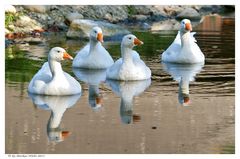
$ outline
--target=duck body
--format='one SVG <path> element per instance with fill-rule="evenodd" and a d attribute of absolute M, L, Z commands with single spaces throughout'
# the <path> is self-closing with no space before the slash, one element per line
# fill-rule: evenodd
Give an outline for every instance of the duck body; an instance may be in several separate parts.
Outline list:
<path fill-rule="evenodd" d="M 103 42 L 103 37 L 101 28 L 97 27 L 94 27 L 91 32 L 90 35 L 90 41 L 84 48 L 79 51 L 73 61 L 73 65 L 71 65 L 75 68 L 94 69 L 105 69 L 111 66 L 114 62 L 112 58 L 106 49 L 102 46 L 101 42 Z"/>
<path fill-rule="evenodd" d="M 194 37 L 195 32 L 190 32 L 191 30 L 191 25 L 189 20 L 185 19 L 182 22 L 182 28 L 181 28 L 172 44 L 169 46 L 167 50 L 163 52 L 162 56 L 162 60 L 163 62 L 180 63 L 191 64 L 196 63 L 200 63 L 204 62 L 205 58 L 205 57 L 198 45 L 197 46 L 196 40 Z"/>
<path fill-rule="evenodd" d="M 50 53 L 48 58 L 48 62 L 45 62 L 42 67 L 34 76 L 30 82 L 30 83 L 28 87 L 28 91 L 33 94 L 50 95 L 70 95 L 77 94 L 81 93 L 81 85 L 71 76 L 67 73 L 63 71 L 60 62 L 53 58 L 60 58 L 58 57 L 60 53 L 56 53 L 51 56 Z M 51 51 L 51 52 L 54 51 L 54 47 Z"/>
<path fill-rule="evenodd" d="M 131 46 L 131 43 L 129 42 L 130 44 L 124 44 L 132 39 L 136 39 L 137 38 L 133 35 L 128 35 L 123 38 L 123 41 L 121 45 L 121 52 L 122 58 L 118 59 L 107 71 L 107 78 L 110 79 L 123 81 L 127 81 L 142 80 L 149 79 L 151 76 L 151 71 L 145 64 L 141 59 L 139 55 L 136 51 L 132 50 L 132 48 L 134 45 Z M 138 45 L 142 43 L 141 41 L 136 45 Z"/>
<path fill-rule="evenodd" d="M 114 62 L 112 58 L 105 48 L 102 46 L 100 42 L 98 42 L 92 49 L 90 43 L 85 46 L 82 50 L 80 50 L 76 56 L 73 61 L 73 65 L 72 66 L 76 68 L 95 69 L 105 69 L 111 66 Z"/>

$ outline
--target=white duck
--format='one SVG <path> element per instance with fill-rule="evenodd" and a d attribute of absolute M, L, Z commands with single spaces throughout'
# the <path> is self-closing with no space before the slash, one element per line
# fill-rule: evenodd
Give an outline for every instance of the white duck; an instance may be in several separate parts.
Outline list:
<path fill-rule="evenodd" d="M 69 131 L 62 130 L 61 126 L 60 126 L 63 115 L 67 109 L 72 107 L 79 99 L 81 95 L 81 94 L 74 95 L 68 96 L 45 96 L 39 95 L 29 94 L 34 104 L 41 109 L 48 110 L 52 111 L 51 112 L 50 118 L 49 118 L 47 126 L 47 134 L 50 141 L 60 142 L 64 140 L 70 133 Z"/>
<path fill-rule="evenodd" d="M 73 71 L 76 77 L 80 80 L 88 84 L 89 86 L 88 94 L 89 92 L 88 100 L 89 104 L 94 111 L 99 111 L 102 106 L 103 98 L 101 93 L 99 89 L 99 84 L 105 82 L 106 78 L 106 69 L 96 70 L 81 69 L 73 68 Z"/>
<path fill-rule="evenodd" d="M 35 94 L 50 95 L 70 95 L 77 94 L 81 93 L 81 85 L 71 76 L 67 73 L 62 70 L 62 67 L 60 62 L 65 59 L 72 59 L 72 58 L 63 48 L 57 47 L 53 47 L 50 51 L 48 55 L 48 62 L 45 62 L 41 69 L 35 74 L 30 83 L 28 87 L 28 91 L 31 93 Z"/>
<path fill-rule="evenodd" d="M 106 81 L 107 83 L 111 88 L 114 93 L 121 97 L 120 108 L 120 114 L 122 122 L 126 124 L 130 124 L 132 120 L 132 118 L 134 122 L 140 120 L 140 116 L 138 115 L 133 114 L 133 100 L 135 96 L 139 96 L 142 93 L 149 87 L 151 83 L 151 79 L 146 79 L 148 80 L 134 81 L 124 81 L 108 80 Z"/>
<path fill-rule="evenodd" d="M 90 41 L 84 48 L 80 50 L 76 56 L 73 61 L 73 67 L 83 68 L 90 69 L 105 69 L 111 66 L 114 62 L 112 58 L 108 52 L 102 45 L 101 43 L 103 42 L 103 36 L 101 28 L 97 27 L 93 27 L 93 28 L 90 33 Z"/>
<path fill-rule="evenodd" d="M 149 79 L 151 76 L 151 71 L 140 58 L 139 54 L 136 51 L 132 50 L 134 46 L 140 45 L 144 43 L 135 36 L 131 34 L 130 34 L 123 37 L 121 45 L 121 54 L 122 58 L 118 59 L 107 71 L 107 78 L 110 79 L 126 81 L 141 80 Z"/>
<path fill-rule="evenodd" d="M 166 63 L 162 63 L 163 67 L 164 70 L 170 74 L 173 78 L 173 79 L 179 83 L 179 87 L 178 96 L 179 103 L 183 105 L 184 106 L 188 106 L 190 103 L 189 88 L 189 84 L 190 82 L 195 80 L 194 77 L 195 77 L 197 73 L 201 72 L 202 68 L 205 65 L 202 63 L 198 63 L 189 65 L 183 64 Z"/>
<path fill-rule="evenodd" d="M 204 55 L 198 46 L 194 37 L 195 32 L 191 33 L 189 32 L 192 31 L 192 28 L 190 20 L 186 19 L 183 19 L 181 22 L 181 28 L 172 44 L 171 44 L 167 50 L 163 52 L 162 57 L 162 61 L 166 62 L 177 63 L 203 63 L 205 59 Z"/>

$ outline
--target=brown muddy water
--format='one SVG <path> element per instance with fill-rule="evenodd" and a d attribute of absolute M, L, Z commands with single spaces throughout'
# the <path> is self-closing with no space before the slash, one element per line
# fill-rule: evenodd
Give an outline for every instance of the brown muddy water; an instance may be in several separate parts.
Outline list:
<path fill-rule="evenodd" d="M 63 62 L 63 69 L 72 75 L 81 83 L 83 90 L 82 95 L 63 97 L 53 97 L 28 95 L 27 88 L 30 80 L 46 59 L 48 50 L 52 47 L 57 46 L 65 47 L 72 55 L 87 43 L 87 41 L 75 40 L 67 40 L 63 34 L 53 34 L 44 36 L 40 40 L 27 43 L 21 38 L 18 43 L 6 49 L 6 71 L 5 90 L 6 94 L 5 125 L 5 153 L 10 154 L 14 153 L 19 154 L 109 154 L 146 154 L 208 154 L 235 153 L 235 30 L 235 18 L 217 17 L 207 17 L 203 23 L 193 29 L 197 31 L 196 38 L 200 47 L 206 56 L 205 65 L 172 65 L 161 63 L 159 56 L 170 44 L 178 31 L 163 31 L 145 32 L 135 31 L 134 34 L 145 43 L 136 49 L 140 53 L 141 57 L 151 69 L 153 74 L 151 80 L 136 82 L 123 82 L 105 81 L 105 71 L 88 71 L 76 69 L 72 70 L 70 61 Z M 120 41 L 107 41 L 103 44 L 116 60 L 120 54 Z M 102 100 L 102 105 L 96 104 L 96 100 Z"/>

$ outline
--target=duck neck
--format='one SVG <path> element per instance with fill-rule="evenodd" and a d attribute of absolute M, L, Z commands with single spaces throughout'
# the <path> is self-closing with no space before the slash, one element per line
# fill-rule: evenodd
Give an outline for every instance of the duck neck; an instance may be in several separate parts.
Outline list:
<path fill-rule="evenodd" d="M 180 82 L 179 83 L 179 92 L 183 94 L 189 94 L 189 80 L 187 79 L 181 78 Z"/>
<path fill-rule="evenodd" d="M 122 98 L 121 101 L 120 105 L 122 105 L 120 107 L 122 111 L 127 111 L 132 109 L 132 103 L 133 103 L 132 99 L 130 100 L 126 100 Z"/>
<path fill-rule="evenodd" d="M 50 70 L 52 74 L 53 79 L 59 76 L 62 76 L 63 74 L 62 66 L 61 66 L 60 62 L 58 62 L 54 60 L 48 60 Z"/>
<path fill-rule="evenodd" d="M 52 110 L 51 113 L 50 120 L 49 118 L 48 124 L 48 128 L 52 129 L 53 128 L 58 128 L 61 122 L 62 117 L 64 113 L 66 110 L 67 109 L 55 109 L 57 110 Z"/>
<path fill-rule="evenodd" d="M 130 124 L 132 119 L 133 111 L 133 98 L 129 98 L 127 99 L 122 97 L 121 99 L 120 106 L 120 113 L 121 119 L 123 123 Z"/>
<path fill-rule="evenodd" d="M 99 45 L 100 45 L 102 44 L 98 41 L 93 39 L 90 39 L 90 53 L 94 53 L 96 49 Z"/>
<path fill-rule="evenodd" d="M 190 46 L 190 31 L 185 32 L 187 31 L 180 31 L 181 43 L 181 47 L 184 48 Z"/>
<path fill-rule="evenodd" d="M 123 61 L 123 63 L 128 64 L 128 63 L 132 63 L 133 61 L 132 60 L 132 56 L 131 51 L 132 53 L 132 48 L 126 47 L 125 47 L 121 45 L 121 54 Z"/>
<path fill-rule="evenodd" d="M 89 97 L 92 96 L 90 97 L 97 96 L 99 95 L 99 89 L 98 85 L 89 85 Z"/>
<path fill-rule="evenodd" d="M 121 109 L 123 110 L 127 110 L 132 109 L 133 97 L 133 96 L 127 93 L 123 94 L 121 96 Z"/>

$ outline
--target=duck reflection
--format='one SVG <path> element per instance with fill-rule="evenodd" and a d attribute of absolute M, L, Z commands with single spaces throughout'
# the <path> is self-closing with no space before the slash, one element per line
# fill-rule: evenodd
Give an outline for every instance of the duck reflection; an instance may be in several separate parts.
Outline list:
<path fill-rule="evenodd" d="M 71 133 L 68 131 L 64 131 L 60 126 L 61 121 L 64 113 L 67 109 L 71 107 L 77 102 L 81 95 L 80 94 L 76 95 L 68 96 L 47 96 L 30 94 L 29 92 L 29 96 L 32 100 L 35 105 L 41 109 L 46 110 L 50 110 L 51 112 L 51 114 L 47 124 L 47 134 L 50 141 L 59 142 L 64 141 L 64 139 Z"/>
<path fill-rule="evenodd" d="M 99 84 L 105 82 L 106 78 L 106 69 L 95 70 L 81 69 L 77 68 L 73 68 L 73 71 L 76 77 L 80 80 L 88 84 L 89 88 L 89 94 L 88 98 L 89 104 L 94 111 L 97 111 L 102 107 L 103 97 L 99 89 Z"/>
<path fill-rule="evenodd" d="M 195 78 L 196 74 L 201 72 L 202 68 L 204 65 L 204 63 L 188 64 L 184 64 L 166 63 L 162 63 L 163 67 L 163 69 L 173 77 L 173 79 L 179 83 L 178 99 L 180 104 L 184 106 L 189 106 L 190 102 L 189 88 L 189 84 L 190 82 L 195 80 Z"/>
<path fill-rule="evenodd" d="M 139 96 L 142 93 L 149 87 L 151 83 L 151 79 L 147 79 L 149 80 L 135 81 L 122 81 L 108 80 L 106 81 L 107 83 L 111 88 L 114 93 L 121 97 L 120 108 L 120 114 L 122 122 L 126 124 L 130 124 L 132 121 L 135 122 L 140 121 L 140 119 L 141 119 L 139 115 L 133 114 L 133 99 L 135 96 Z"/>

